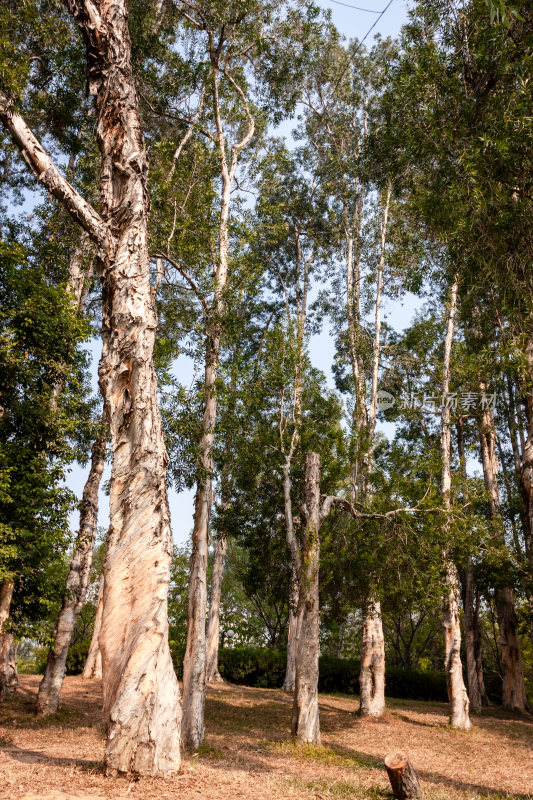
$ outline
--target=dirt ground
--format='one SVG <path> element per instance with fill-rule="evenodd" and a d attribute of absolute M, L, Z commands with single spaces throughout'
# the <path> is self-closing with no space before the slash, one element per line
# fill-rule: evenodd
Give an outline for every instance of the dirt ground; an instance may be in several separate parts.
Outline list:
<path fill-rule="evenodd" d="M 281 691 L 228 686 L 209 690 L 206 713 L 206 738 L 199 754 L 184 756 L 181 772 L 168 780 L 107 778 L 103 774 L 104 730 L 100 714 L 101 684 L 67 677 L 64 688 L 63 705 L 58 714 L 47 720 L 37 720 L 33 713 L 39 676 L 21 676 L 18 697 L 0 706 L 0 800 L 200 800 L 286 800 L 349 798 L 353 800 L 386 800 L 392 797 L 382 759 L 390 749 L 406 749 L 419 775 L 426 800 L 489 797 L 500 800 L 533 800 L 533 719 L 505 714 L 495 708 L 474 719 L 473 729 L 468 734 L 448 728 L 445 704 L 390 700 L 386 716 L 377 722 L 357 717 L 358 699 L 324 695 L 320 702 L 322 747 L 296 746 L 289 737 L 291 698 Z"/>

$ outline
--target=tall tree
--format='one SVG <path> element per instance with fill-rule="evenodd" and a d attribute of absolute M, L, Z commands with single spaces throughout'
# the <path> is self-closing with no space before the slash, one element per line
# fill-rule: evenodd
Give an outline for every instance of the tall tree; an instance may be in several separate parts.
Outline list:
<path fill-rule="evenodd" d="M 112 5 L 81 0 L 66 0 L 65 6 L 78 27 L 86 48 L 88 91 L 94 99 L 96 137 L 100 152 L 100 214 L 65 178 L 4 93 L 0 97 L 0 118 L 40 184 L 51 193 L 95 242 L 102 269 L 103 311 L 103 351 L 99 369 L 99 380 L 109 421 L 113 462 L 110 490 L 110 531 L 105 573 L 102 628 L 100 638 L 104 684 L 104 713 L 109 725 L 105 757 L 107 772 L 166 774 L 179 768 L 179 733 L 181 713 L 178 688 L 168 645 L 166 606 L 172 550 L 165 476 L 167 460 L 157 402 L 155 377 L 152 360 L 156 324 L 155 303 L 150 281 L 150 261 L 147 246 L 147 160 L 132 70 L 127 1 L 120 0 Z"/>

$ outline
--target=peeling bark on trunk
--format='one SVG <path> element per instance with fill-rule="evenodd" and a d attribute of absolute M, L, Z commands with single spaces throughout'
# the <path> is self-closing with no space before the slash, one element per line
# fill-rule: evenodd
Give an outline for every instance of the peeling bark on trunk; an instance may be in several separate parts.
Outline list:
<path fill-rule="evenodd" d="M 466 658 L 468 691 L 470 702 L 470 710 L 477 714 L 484 707 L 489 705 L 484 684 L 481 647 L 481 632 L 479 627 L 478 606 L 475 602 L 473 563 L 469 557 L 463 576 L 462 588 L 464 619 L 465 647 Z M 468 480 L 466 464 L 463 417 L 457 421 L 457 446 L 463 485 L 463 500 L 466 504 L 468 500 Z"/>
<path fill-rule="evenodd" d="M 505 709 L 523 711 L 529 710 L 525 690 L 523 666 L 517 620 L 514 605 L 514 592 L 512 587 L 500 584 L 495 587 L 495 601 L 499 631 L 499 643 L 501 650 L 502 680 L 502 704 Z M 504 526 L 500 508 L 499 489 L 497 480 L 498 464 L 496 453 L 496 436 L 492 411 L 488 406 L 482 410 L 479 426 L 480 442 L 485 485 L 489 495 L 489 511 L 495 542 L 499 547 L 505 548 Z M 481 393 L 485 390 L 486 386 L 480 385 Z"/>
<path fill-rule="evenodd" d="M 474 582 L 472 565 L 470 561 L 466 568 L 464 577 L 463 596 L 465 644 L 468 690 L 471 712 L 478 713 L 484 707 L 489 705 L 488 698 L 485 691 L 481 655 L 481 639 L 477 614 L 477 609 L 474 603 Z"/>
<path fill-rule="evenodd" d="M 459 578 L 456 567 L 445 551 L 444 556 L 445 582 L 442 621 L 444 633 L 445 653 L 445 671 L 450 710 L 450 724 L 455 727 L 467 730 L 471 727 L 469 716 L 469 700 L 463 677 L 461 657 L 461 637 L 459 607 Z M 451 451 L 450 410 L 449 405 L 444 402 L 441 413 L 442 497 L 445 511 L 449 514 L 451 510 L 451 469 L 450 465 Z M 457 280 L 452 284 L 444 348 L 442 383 L 442 396 L 447 397 L 449 390 L 451 353 L 453 339 L 457 298 Z"/>
<path fill-rule="evenodd" d="M 208 335 L 205 371 L 205 404 L 200 447 L 199 480 L 196 494 L 189 581 L 187 635 L 186 650 L 183 665 L 183 701 L 182 744 L 189 749 L 197 749 L 203 741 L 206 680 L 206 623 L 207 601 L 207 571 L 209 522 L 212 500 L 212 482 L 213 460 L 212 453 L 217 406 L 215 383 L 219 360 L 219 339 Z"/>
<path fill-rule="evenodd" d="M 377 272 L 375 308 L 375 321 L 371 372 L 370 376 L 371 388 L 368 409 L 366 403 L 366 382 L 361 365 L 358 345 L 361 336 L 360 325 L 360 249 L 359 244 L 355 260 L 352 253 L 353 245 L 349 244 L 347 251 L 347 273 L 348 325 L 350 333 L 350 354 L 354 384 L 356 388 L 356 407 L 354 413 L 354 427 L 357 438 L 361 442 L 354 470 L 358 478 L 353 480 L 352 492 L 354 500 L 359 495 L 368 505 L 372 497 L 372 473 L 374 466 L 373 452 L 377 413 L 379 362 L 381 350 L 381 307 L 388 221 L 391 196 L 390 184 L 386 191 L 380 235 L 380 255 Z M 370 597 L 363 611 L 360 682 L 360 714 L 379 717 L 385 709 L 385 646 L 382 621 L 381 604 L 377 597 Z M 360 206 L 354 221 L 358 240 L 361 235 L 363 186 Z"/>
<path fill-rule="evenodd" d="M 106 436 L 94 442 L 89 474 L 83 493 L 80 516 L 80 528 L 73 558 L 71 562 L 61 609 L 54 634 L 54 644 L 49 652 L 44 675 L 39 688 L 37 703 L 37 715 L 46 716 L 56 713 L 59 707 L 61 689 L 65 674 L 68 651 L 76 621 L 85 601 L 85 596 L 90 577 L 93 551 L 97 530 L 98 508 L 98 492 L 105 461 Z"/>
<path fill-rule="evenodd" d="M 320 457 L 317 453 L 309 452 L 306 457 L 304 504 L 302 508 L 302 514 L 305 524 L 303 535 L 297 625 L 296 677 L 292 716 L 292 734 L 300 741 L 307 743 L 320 744 L 320 736 L 318 694 L 319 656 L 320 648 L 319 587 L 320 527 L 323 520 L 320 502 Z"/>
<path fill-rule="evenodd" d="M 530 329 L 525 348 L 527 381 L 528 389 L 524 398 L 526 422 L 526 439 L 522 448 L 522 460 L 520 474 L 520 488 L 522 501 L 526 543 L 526 549 L 528 564 L 528 577 L 525 588 L 527 593 L 530 619 L 530 634 L 533 642 L 533 319 L 529 319 Z"/>
<path fill-rule="evenodd" d="M 165 775 L 179 769 L 180 710 L 179 691 L 168 644 L 167 598 L 173 547 L 165 482 L 167 461 L 158 406 L 153 351 L 157 320 L 154 293 L 150 284 L 150 264 L 147 246 L 147 160 L 131 63 L 127 0 L 95 4 L 90 0 L 63 0 L 82 33 L 86 49 L 89 94 L 94 97 L 96 136 L 100 152 L 100 215 L 69 184 L 19 115 L 13 112 L 5 96 L 0 93 L 0 118 L 38 181 L 53 194 L 97 244 L 102 270 L 103 317 L 102 324 L 103 349 L 99 369 L 99 382 L 109 423 L 113 461 L 110 491 L 110 526 L 105 572 L 102 628 L 99 639 L 103 667 L 104 711 L 108 732 L 105 755 L 106 772 Z"/>
<path fill-rule="evenodd" d="M 18 681 L 16 659 L 16 648 L 14 636 L 9 633 L 0 634 L 0 701 L 6 700 L 15 694 L 18 686 Z"/>
<path fill-rule="evenodd" d="M 5 579 L 0 586 L 0 701 L 8 698 L 15 694 L 18 684 L 18 680 L 16 660 L 16 648 L 14 638 L 12 634 L 4 631 L 7 622 L 9 618 L 11 602 L 14 589 L 14 583 Z"/>
<path fill-rule="evenodd" d="M 370 716 L 377 717 L 382 715 L 385 707 L 385 645 L 383 632 L 381 606 L 379 600 L 370 600 L 366 606 L 364 615 L 362 635 L 361 666 L 359 678 L 360 686 L 360 713 L 364 716 Z"/>
<path fill-rule="evenodd" d="M 221 599 L 224 564 L 227 546 L 226 536 L 222 535 L 217 538 L 211 582 L 211 593 L 209 607 L 206 646 L 206 679 L 208 683 L 219 683 L 223 681 L 219 671 L 218 662 Z"/>
<path fill-rule="evenodd" d="M 220 160 L 221 176 L 220 215 L 218 230 L 218 261 L 215 268 L 214 294 L 212 307 L 208 311 L 205 370 L 205 401 L 200 446 L 199 469 L 200 475 L 196 493 L 189 587 L 189 596 L 186 650 L 183 665 L 183 703 L 182 742 L 188 749 L 197 749 L 203 741 L 206 680 L 207 557 L 208 553 L 209 522 L 212 500 L 213 449 L 217 408 L 216 381 L 220 358 L 221 326 L 226 306 L 224 296 L 227 284 L 229 251 L 229 221 L 231 192 L 240 153 L 250 142 L 254 134 L 255 124 L 243 91 L 231 77 L 231 85 L 236 92 L 247 119 L 246 130 L 242 139 L 232 145 L 228 159 L 219 95 L 221 71 L 228 78 L 228 64 L 220 65 L 221 50 L 224 39 L 224 25 L 220 37 L 220 47 L 215 46 L 215 32 L 206 29 L 203 19 L 196 27 L 207 31 L 209 42 L 209 57 L 212 79 L 212 99 L 216 130 L 216 143 Z"/>
<path fill-rule="evenodd" d="M 99 592 L 97 602 L 93 633 L 87 658 L 82 675 L 83 679 L 89 679 L 102 680 L 102 662 L 98 639 L 101 629 L 103 610 L 103 599 L 104 579 L 103 574 L 100 580 Z"/>
<path fill-rule="evenodd" d="M 173 547 L 165 479 L 168 459 L 164 445 L 153 364 L 153 350 L 157 321 L 147 245 L 147 160 L 131 65 L 127 2 L 120 0 L 95 7 L 89 0 L 65 0 L 86 41 L 89 92 L 95 99 L 97 138 L 101 156 L 101 214 L 113 239 L 105 252 L 102 265 L 103 318 L 103 350 L 98 373 L 109 422 L 113 460 L 110 489 L 110 527 L 104 571 L 103 614 L 99 639 L 103 676 L 103 708 L 108 730 L 105 755 L 106 772 L 165 775 L 179 769 L 180 700 L 168 642 L 167 598 Z"/>
<path fill-rule="evenodd" d="M 291 560 L 291 572 L 289 596 L 289 624 L 287 642 L 287 656 L 285 678 L 282 686 L 282 690 L 288 692 L 293 692 L 295 687 L 296 669 L 296 654 L 298 638 L 298 608 L 299 586 L 299 569 L 293 557 Z"/>

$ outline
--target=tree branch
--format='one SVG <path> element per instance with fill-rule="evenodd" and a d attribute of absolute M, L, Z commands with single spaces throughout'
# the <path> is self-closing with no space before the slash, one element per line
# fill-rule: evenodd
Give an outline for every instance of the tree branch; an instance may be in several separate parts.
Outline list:
<path fill-rule="evenodd" d="M 187 282 L 196 295 L 202 306 L 206 316 L 210 315 L 210 308 L 196 283 L 182 267 L 173 258 L 166 254 L 158 252 L 153 254 L 153 258 L 159 258 L 164 259 L 174 267 L 182 276 Z"/>
<path fill-rule="evenodd" d="M 20 115 L 12 109 L 12 105 L 8 98 L 0 91 L 0 119 L 29 167 L 40 184 L 55 197 L 90 236 L 100 249 L 107 250 L 112 243 L 112 236 L 108 226 L 96 211 L 92 207 L 71 185 L 57 168 L 48 154 Z"/>

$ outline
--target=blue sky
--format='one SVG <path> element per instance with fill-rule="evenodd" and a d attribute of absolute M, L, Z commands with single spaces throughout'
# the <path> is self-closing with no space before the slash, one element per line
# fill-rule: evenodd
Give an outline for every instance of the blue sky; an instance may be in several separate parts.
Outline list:
<path fill-rule="evenodd" d="M 338 4 L 330 0 L 319 0 L 318 4 L 325 9 L 330 9 L 333 21 L 339 30 L 349 39 L 362 39 L 379 16 L 346 6 L 354 5 L 380 12 L 384 10 L 389 0 L 348 0 L 346 5 Z M 178 494 L 171 489 L 169 496 L 173 534 L 175 543 L 181 545 L 187 541 L 192 528 L 194 496 L 194 491 L 185 491 Z M 391 5 L 379 20 L 364 44 L 369 46 L 377 32 L 383 37 L 398 35 L 407 18 L 407 5 L 401 0 L 392 0 Z M 422 304 L 418 298 L 409 295 L 400 302 L 384 302 L 384 317 L 390 325 L 399 330 L 409 325 L 415 312 Z M 333 362 L 334 344 L 328 329 L 312 338 L 310 346 L 311 358 L 314 366 L 322 370 L 331 385 L 331 366 Z M 88 469 L 77 465 L 72 468 L 67 481 L 70 488 L 80 497 L 82 492 Z M 192 364 L 183 356 L 176 364 L 176 375 L 182 382 L 190 382 L 192 371 Z M 106 529 L 108 522 L 108 499 L 101 489 L 99 501 L 99 525 Z M 93 381 L 96 392 L 96 371 L 100 350 L 100 343 L 94 342 L 91 349 L 93 357 Z M 72 530 L 78 530 L 78 514 L 74 513 L 71 519 Z M 107 464 L 104 476 L 104 482 L 108 480 L 110 469 Z"/>

